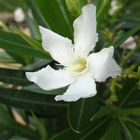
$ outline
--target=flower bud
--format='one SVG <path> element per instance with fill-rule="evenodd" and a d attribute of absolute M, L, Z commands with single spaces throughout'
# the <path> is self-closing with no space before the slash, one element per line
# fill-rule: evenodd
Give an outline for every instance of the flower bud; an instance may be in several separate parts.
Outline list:
<path fill-rule="evenodd" d="M 123 49 L 135 50 L 133 49 L 135 49 L 137 45 L 134 37 L 132 36 L 130 36 L 123 44 L 122 43 L 120 47 Z"/>
<path fill-rule="evenodd" d="M 25 16 L 23 11 L 22 8 L 17 8 L 14 12 L 14 20 L 18 23 L 20 23 L 24 21 L 25 20 Z"/>

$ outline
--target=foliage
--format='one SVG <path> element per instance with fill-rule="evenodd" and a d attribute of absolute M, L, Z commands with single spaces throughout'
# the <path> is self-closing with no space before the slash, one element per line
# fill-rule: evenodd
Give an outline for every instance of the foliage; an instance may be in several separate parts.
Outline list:
<path fill-rule="evenodd" d="M 38 25 L 41 25 L 71 39 L 73 38 L 73 30 L 72 23 L 81 10 L 81 7 L 89 2 L 88 0 L 76 0 L 77 7 L 72 1 L 66 0 L 24 0 L 21 5 L 21 1 L 12 1 L 12 5 L 10 0 L 0 0 L 0 8 L 2 12 L 5 11 L 10 12 L 14 10 L 17 6 L 21 6 L 24 10 L 26 18 L 25 24 L 30 30 L 31 36 L 26 35 L 19 26 L 13 27 L 5 25 L 6 27 L 0 25 L 0 46 L 4 51 L 0 52 L 0 131 L 0 139 L 3 140 L 55 140 L 93 140 L 140 140 L 140 66 L 140 21 L 139 16 L 140 12 L 139 8 L 140 4 L 139 0 L 118 0 L 120 6 L 113 16 L 109 14 L 109 10 L 111 7 L 111 0 L 91 0 L 97 7 L 97 15 L 99 39 L 96 51 L 101 48 L 111 45 L 115 46 L 115 58 L 123 70 L 121 77 L 114 79 L 110 79 L 105 83 L 100 83 L 97 88 L 98 94 L 94 97 L 87 99 L 81 99 L 75 103 L 54 102 L 54 95 L 63 93 L 66 89 L 62 89 L 50 91 L 45 91 L 27 80 L 25 76 L 25 71 L 35 71 L 49 64 L 49 65 L 54 66 L 54 62 L 49 55 L 42 49 L 40 33 L 39 34 Z M 135 36 L 136 48 L 132 50 L 119 47 L 131 36 Z M 28 12 L 30 8 L 34 17 L 31 17 Z M 13 108 L 19 116 L 15 118 L 15 113 L 13 113 Z M 16 119 L 20 118 L 24 123 Z M 21 67 L 16 67 L 18 63 Z M 5 64 L 4 69 L 1 65 Z M 14 66 L 12 68 L 8 66 Z"/>

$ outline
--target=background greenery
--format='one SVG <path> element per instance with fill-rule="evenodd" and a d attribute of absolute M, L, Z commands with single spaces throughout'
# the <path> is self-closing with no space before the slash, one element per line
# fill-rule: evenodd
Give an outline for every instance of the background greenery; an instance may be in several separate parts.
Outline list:
<path fill-rule="evenodd" d="M 15 22 L 11 17 L 5 21 L 0 20 L 0 46 L 4 51 L 0 51 L 0 131 L 0 140 L 83 140 L 140 140 L 140 66 L 139 68 L 140 60 L 140 0 L 117 0 L 118 4 L 117 10 L 110 16 L 109 11 L 111 8 L 111 0 L 61 0 L 0 0 L 0 10 L 1 14 L 7 13 L 12 14 L 15 9 L 19 6 L 23 8 L 26 18 L 24 22 L 20 24 Z M 75 18 L 78 17 L 81 12 L 81 7 L 89 2 L 94 3 L 97 7 L 97 15 L 99 39 L 95 52 L 105 47 L 112 45 L 115 47 L 115 54 L 114 56 L 118 63 L 123 68 L 122 76 L 115 79 L 110 79 L 105 82 L 107 83 L 98 83 L 97 87 L 98 93 L 96 96 L 88 99 L 82 99 L 74 103 L 58 102 L 54 101 L 54 95 L 63 93 L 66 89 L 61 89 L 50 91 L 46 91 L 42 90 L 37 86 L 27 80 L 25 76 L 25 71 L 35 71 L 49 64 L 53 67 L 55 63 L 47 53 L 42 50 L 41 43 L 41 37 L 39 32 L 38 25 L 41 25 L 71 39 L 73 38 L 73 29 L 72 24 Z M 119 47 L 131 36 L 135 36 L 136 48 L 132 50 L 124 49 Z M 26 35 L 24 32 L 25 27 L 30 30 L 31 36 Z M 33 15 L 30 17 L 29 8 Z"/>

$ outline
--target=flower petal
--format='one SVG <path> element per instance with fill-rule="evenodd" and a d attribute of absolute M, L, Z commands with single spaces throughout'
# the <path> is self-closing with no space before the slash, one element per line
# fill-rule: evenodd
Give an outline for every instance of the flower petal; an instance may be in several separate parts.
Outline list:
<path fill-rule="evenodd" d="M 80 77 L 69 86 L 66 92 L 62 95 L 57 95 L 55 98 L 56 101 L 60 101 L 63 100 L 68 102 L 75 101 L 76 101 L 81 98 L 86 98 L 94 96 L 97 92 L 96 89 L 96 85 L 94 80 L 91 76 L 87 75 L 84 75 Z"/>
<path fill-rule="evenodd" d="M 90 55 L 89 54 L 88 60 L 89 58 L 89 71 L 91 71 L 92 72 L 94 77 L 96 81 L 101 82 L 105 81 L 108 77 L 112 77 L 114 78 L 118 76 L 120 76 L 121 72 L 121 68 L 119 66 L 112 57 L 113 57 L 114 52 L 114 48 L 112 47 L 108 47 L 110 48 L 105 48 L 99 52 L 98 53 L 94 53 Z"/>
<path fill-rule="evenodd" d="M 77 18 L 74 22 L 73 27 L 74 25 L 74 35 L 75 49 L 77 52 L 82 51 L 82 53 L 86 53 L 87 54 L 94 48 L 97 41 L 98 41 L 98 37 L 96 31 L 96 8 L 93 4 L 89 4 L 87 5 L 82 8 L 82 12 L 81 16 Z"/>
<path fill-rule="evenodd" d="M 46 90 L 50 90 L 59 88 L 64 87 L 72 83 L 73 82 L 73 78 L 71 74 L 65 70 L 55 70 L 49 66 L 47 66 L 47 67 L 35 72 L 26 72 L 26 76 L 28 79 L 29 80 L 35 83 L 43 89 Z"/>
<path fill-rule="evenodd" d="M 70 61 L 73 56 L 73 51 L 71 39 L 70 41 L 69 39 L 59 35 L 56 33 L 52 32 L 52 31 L 47 29 L 40 26 L 39 27 L 42 37 L 42 45 L 45 50 L 50 53 L 53 59 L 57 61 L 63 65 L 65 65 L 69 64 Z"/>

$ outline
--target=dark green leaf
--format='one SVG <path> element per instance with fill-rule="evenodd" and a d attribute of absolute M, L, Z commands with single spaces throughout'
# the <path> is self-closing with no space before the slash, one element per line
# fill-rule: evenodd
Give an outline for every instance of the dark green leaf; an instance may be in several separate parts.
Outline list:
<path fill-rule="evenodd" d="M 9 140 L 13 135 L 13 133 L 5 131 L 6 132 L 1 133 L 0 135 L 0 139 L 3 140 Z"/>
<path fill-rule="evenodd" d="M 123 80 L 121 84 L 122 86 L 122 87 L 119 91 L 118 89 L 117 95 L 119 100 L 118 100 L 120 104 L 120 106 L 126 106 L 126 104 L 131 107 L 132 105 L 132 107 L 136 104 L 137 106 L 137 101 L 139 101 L 139 97 L 140 97 L 139 91 L 137 87 L 137 83 L 135 79 L 131 79 L 127 78 Z"/>
<path fill-rule="evenodd" d="M 122 111 L 126 114 L 133 115 L 140 115 L 140 108 L 130 108 L 129 109 L 125 109 Z"/>
<path fill-rule="evenodd" d="M 103 117 L 105 118 L 97 122 L 92 124 L 92 127 L 88 127 L 90 128 L 86 130 L 84 134 L 83 133 L 80 139 L 81 140 L 92 140 L 94 137 L 94 140 L 100 140 L 100 139 L 104 134 L 107 129 L 109 122 L 109 117 Z"/>
<path fill-rule="evenodd" d="M 52 0 L 54 1 L 47 0 L 43 1 L 45 0 L 33 0 L 36 1 L 40 9 L 40 10 L 42 13 L 48 24 L 48 25 L 53 31 L 65 36 L 71 38 L 71 31 L 70 27 L 67 22 L 61 8 L 61 6 L 58 0 Z"/>
<path fill-rule="evenodd" d="M 0 122 L 1 126 L 0 124 L 0 129 L 6 130 L 12 132 L 14 134 L 20 135 L 23 136 L 28 137 L 34 140 L 38 140 L 38 138 L 39 138 L 37 133 L 35 133 L 37 132 L 33 130 L 26 126 L 24 126 L 16 122 L 8 113 L 9 112 L 3 111 L 5 110 L 0 110 Z"/>
<path fill-rule="evenodd" d="M 25 85 L 23 86 L 28 85 L 32 82 L 29 82 L 25 76 L 25 71 L 21 70 L 17 70 L 5 69 L 0 69 L 0 81 L 3 82 L 11 84 L 20 85 Z"/>
<path fill-rule="evenodd" d="M 41 42 L 35 39 L 34 39 L 31 37 L 25 34 L 25 33 L 18 29 L 16 29 L 16 31 L 28 44 L 35 49 L 40 50 L 38 51 L 43 51 L 42 45 Z"/>
<path fill-rule="evenodd" d="M 97 98 L 95 97 L 87 99 L 82 99 L 74 103 L 70 103 L 68 107 L 68 117 L 70 125 L 72 128 L 73 129 L 77 132 L 83 131 L 89 124 L 89 121 L 91 117 L 96 111 L 98 106 L 97 105 Z"/>
<path fill-rule="evenodd" d="M 36 0 L 26 0 L 26 1 L 28 5 L 31 9 L 36 21 L 37 21 L 39 25 L 41 25 L 45 27 L 47 27 L 47 23 L 40 10 L 37 4 Z"/>
<path fill-rule="evenodd" d="M 100 108 L 100 110 L 95 114 L 91 117 L 91 121 L 93 121 L 101 118 L 107 116 L 117 115 L 119 112 L 122 112 L 122 109 L 118 107 L 114 106 L 109 106 L 111 107 L 107 106 L 103 106 L 105 107 Z"/>
<path fill-rule="evenodd" d="M 112 114 L 112 109 L 109 107 L 105 106 L 105 107 L 100 108 L 100 110 L 92 116 L 90 120 L 93 121 L 102 117 Z"/>
<path fill-rule="evenodd" d="M 71 139 L 74 140 L 78 140 L 79 139 L 78 134 L 77 134 L 70 129 L 68 129 L 58 134 L 50 139 L 48 140 L 67 140 L 65 139 L 69 140 Z"/>
<path fill-rule="evenodd" d="M 134 140 L 139 140 L 140 136 L 140 128 L 137 128 L 133 125 L 129 123 L 128 125 L 127 123 L 127 126 L 132 135 L 133 139 Z"/>
<path fill-rule="evenodd" d="M 45 53 L 42 52 L 32 48 L 18 35 L 13 33 L 5 32 L 0 32 L 0 48 L 2 48 L 7 51 L 10 52 L 17 54 L 21 56 L 24 56 L 25 58 L 28 57 L 32 57 L 30 56 L 34 57 L 49 58 L 51 57 Z"/>
<path fill-rule="evenodd" d="M 124 122 L 120 121 L 121 126 L 123 131 L 124 137 L 125 135 L 126 140 L 133 140 L 131 132 L 129 130 Z"/>
<path fill-rule="evenodd" d="M 30 111 L 30 110 L 44 114 L 49 115 L 47 116 L 56 115 L 64 115 L 65 112 L 66 114 L 66 104 L 59 103 L 54 101 L 54 97 L 52 96 L 48 96 L 41 94 L 34 94 L 36 93 L 21 90 L 9 89 L 0 88 L 1 92 L 0 93 L 0 102 L 5 104 L 8 105 L 24 109 Z"/>
<path fill-rule="evenodd" d="M 48 138 L 48 134 L 45 128 L 45 124 L 44 126 L 43 122 L 41 122 L 32 112 L 33 120 L 37 128 L 38 133 L 40 134 L 41 140 L 47 140 Z"/>
<path fill-rule="evenodd" d="M 66 90 L 66 88 L 62 88 L 54 90 L 46 91 L 42 89 L 38 86 L 34 84 L 26 86 L 23 88 L 23 89 L 27 91 L 31 91 L 32 92 L 41 94 L 52 95 L 63 94 Z"/>
<path fill-rule="evenodd" d="M 116 36 L 116 40 L 115 38 L 113 44 L 114 47 L 118 47 L 126 40 L 131 36 L 133 35 L 140 30 L 140 24 L 136 24 L 138 25 L 134 25 L 136 26 L 129 31 L 124 34 L 125 33 L 121 34 L 118 34 L 118 36 Z"/>
<path fill-rule="evenodd" d="M 118 121 L 114 119 L 114 120 L 111 121 L 107 130 L 106 131 L 105 135 L 103 136 L 102 140 L 121 140 L 121 134 L 119 125 Z"/>

